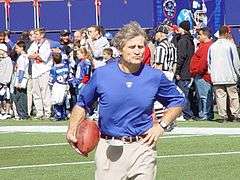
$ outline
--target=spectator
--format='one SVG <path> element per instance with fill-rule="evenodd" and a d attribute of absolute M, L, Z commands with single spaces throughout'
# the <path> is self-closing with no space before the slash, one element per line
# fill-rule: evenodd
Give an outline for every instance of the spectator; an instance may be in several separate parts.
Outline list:
<path fill-rule="evenodd" d="M 77 83 L 76 82 L 77 92 L 78 92 L 77 95 L 80 95 L 83 88 L 88 82 L 90 78 L 92 71 L 92 59 L 91 55 L 87 50 L 85 47 L 82 47 L 78 49 L 77 53 L 77 57 L 78 57 L 80 61 L 77 66 L 76 76 L 75 76 Z"/>
<path fill-rule="evenodd" d="M 221 118 L 221 122 L 225 122 L 235 120 L 239 121 L 239 112 L 240 108 L 239 103 L 239 98 L 237 86 L 237 82 L 240 75 L 240 61 L 238 55 L 237 49 L 235 44 L 228 40 L 229 34 L 229 28 L 226 26 L 222 26 L 219 31 L 219 36 L 218 40 L 211 45 L 209 49 L 208 56 L 208 61 L 209 71 L 213 85 L 219 114 Z M 230 114 L 228 114 L 228 107 L 230 111 Z"/>
<path fill-rule="evenodd" d="M 13 71 L 13 65 L 11 59 L 8 55 L 7 51 L 7 47 L 5 43 L 0 43 L 0 111 L 1 109 L 0 119 L 6 119 L 11 117 L 11 112 L 10 95 L 10 91 L 9 89 L 11 78 Z M 6 109 L 5 107 L 6 105 Z"/>
<path fill-rule="evenodd" d="M 106 64 L 116 61 L 115 60 L 113 57 L 113 50 L 110 48 L 106 48 L 104 49 L 103 50 L 103 59 L 105 63 L 106 61 Z"/>
<path fill-rule="evenodd" d="M 69 72 L 68 64 L 63 63 L 61 53 L 53 53 L 52 56 L 54 64 L 53 65 L 50 71 L 50 77 L 49 82 L 51 89 L 51 101 L 53 108 L 54 118 L 58 121 L 63 120 L 67 117 L 66 108 L 66 100 L 68 92 L 68 88 Z"/>
<path fill-rule="evenodd" d="M 34 30 L 35 37 L 35 41 L 33 42 L 28 50 L 29 59 L 32 61 L 32 71 L 33 93 L 34 103 L 36 110 L 36 118 L 49 118 L 51 115 L 51 110 L 50 91 L 48 83 L 49 79 L 49 73 L 51 68 L 52 62 L 50 58 L 51 52 L 50 46 L 50 42 L 45 37 L 45 30 L 41 28 Z"/>
<path fill-rule="evenodd" d="M 199 111 L 199 115 L 200 119 L 205 120 L 209 120 L 213 119 L 214 116 L 213 111 L 213 91 L 211 79 L 210 75 L 208 72 L 208 59 L 207 61 L 208 56 L 207 56 L 209 48 L 212 44 L 211 36 L 210 31 L 206 28 L 202 28 L 198 30 L 198 39 L 200 43 L 197 50 L 194 54 L 191 60 L 190 67 L 190 72 L 192 77 L 194 77 L 195 87 L 196 85 L 196 91 L 198 95 L 199 100 L 198 103 Z"/>
<path fill-rule="evenodd" d="M 16 74 L 15 74 L 14 93 L 14 100 L 16 107 L 17 113 L 20 119 L 27 119 L 28 117 L 27 95 L 27 90 L 28 72 L 28 68 L 29 60 L 26 53 L 26 46 L 24 42 L 23 41 L 19 41 L 16 43 L 15 50 L 16 52 L 19 56 L 16 63 L 15 70 Z"/>
<path fill-rule="evenodd" d="M 189 31 L 190 29 L 190 22 L 188 21 L 184 21 L 179 24 L 179 28 L 180 34 L 181 34 L 180 39 L 177 43 L 177 54 L 178 58 L 176 71 L 175 74 L 176 79 L 176 83 L 181 90 L 182 90 L 185 95 L 187 103 L 186 103 L 184 108 L 183 111 L 183 118 L 186 120 L 193 119 L 195 118 L 193 114 L 193 112 L 190 105 L 190 101 L 191 101 L 189 92 L 190 88 L 192 85 L 193 79 L 191 79 L 189 68 L 190 62 L 195 50 L 193 41 L 193 37 L 191 35 Z"/>
<path fill-rule="evenodd" d="M 102 36 L 101 30 L 102 29 L 98 26 L 93 25 L 88 28 L 88 37 L 89 37 L 87 42 L 88 42 L 89 47 L 90 51 L 92 54 L 93 58 L 97 60 L 98 61 L 102 61 L 103 59 L 103 49 L 108 47 L 110 46 L 108 41 L 106 37 Z"/>
<path fill-rule="evenodd" d="M 64 30 L 60 32 L 60 40 L 61 48 L 60 48 L 62 52 L 68 56 L 69 56 L 70 52 L 71 53 L 73 46 L 70 35 L 71 34 L 68 30 Z"/>

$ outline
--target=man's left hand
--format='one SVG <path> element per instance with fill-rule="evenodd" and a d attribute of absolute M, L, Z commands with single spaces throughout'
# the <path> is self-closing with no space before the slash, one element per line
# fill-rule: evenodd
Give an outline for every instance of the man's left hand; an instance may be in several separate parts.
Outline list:
<path fill-rule="evenodd" d="M 146 132 L 147 136 L 143 139 L 142 140 L 143 143 L 145 143 L 151 147 L 154 147 L 155 146 L 157 141 L 159 137 L 163 135 L 164 131 L 164 129 L 160 126 L 158 122 L 154 122 L 153 125 L 153 127 L 151 128 Z"/>

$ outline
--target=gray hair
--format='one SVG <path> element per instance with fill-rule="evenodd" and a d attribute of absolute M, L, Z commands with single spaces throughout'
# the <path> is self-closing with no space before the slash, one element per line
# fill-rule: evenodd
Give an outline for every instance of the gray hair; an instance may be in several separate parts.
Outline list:
<path fill-rule="evenodd" d="M 138 36 L 142 36 L 146 39 L 147 36 L 146 33 L 136 21 L 132 21 L 128 24 L 124 25 L 118 33 L 116 33 L 116 34 L 112 41 L 113 46 L 115 46 L 118 50 L 122 50 L 122 49 L 125 45 L 127 41 Z M 145 39 L 145 43 L 146 45 L 146 41 Z"/>

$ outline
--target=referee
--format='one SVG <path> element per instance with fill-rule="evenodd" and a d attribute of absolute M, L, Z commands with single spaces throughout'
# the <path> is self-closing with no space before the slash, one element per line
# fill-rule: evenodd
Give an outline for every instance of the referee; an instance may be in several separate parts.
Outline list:
<path fill-rule="evenodd" d="M 156 30 L 155 39 L 157 42 L 157 46 L 155 51 L 154 66 L 156 68 L 162 70 L 168 79 L 172 81 L 173 79 L 176 68 L 177 60 L 177 52 L 175 46 L 170 42 L 168 40 L 167 36 L 168 32 L 168 28 L 164 25 L 160 25 Z"/>
<path fill-rule="evenodd" d="M 168 41 L 167 35 L 168 33 L 168 29 L 166 25 L 159 25 L 156 30 L 155 39 L 157 43 L 157 46 L 154 55 L 154 62 L 153 66 L 157 69 L 161 70 L 170 81 L 173 81 L 174 75 L 176 69 L 177 61 L 177 53 L 176 49 L 174 45 Z M 164 106 L 160 103 L 157 100 L 154 104 L 154 110 L 156 119 L 159 120 L 161 119 L 163 115 L 166 110 Z M 174 123 L 169 126 L 168 132 L 169 131 L 170 131 L 174 128 L 175 124 Z"/>

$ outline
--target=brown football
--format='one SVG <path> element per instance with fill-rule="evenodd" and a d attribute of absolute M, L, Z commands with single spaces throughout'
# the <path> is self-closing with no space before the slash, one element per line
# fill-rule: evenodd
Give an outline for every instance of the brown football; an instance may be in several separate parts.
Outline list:
<path fill-rule="evenodd" d="M 76 136 L 77 138 L 77 147 L 82 154 L 86 155 L 90 152 L 97 146 L 100 136 L 99 127 L 98 129 L 97 122 L 89 119 L 84 119 L 80 124 L 78 127 Z"/>

